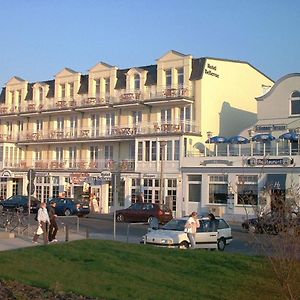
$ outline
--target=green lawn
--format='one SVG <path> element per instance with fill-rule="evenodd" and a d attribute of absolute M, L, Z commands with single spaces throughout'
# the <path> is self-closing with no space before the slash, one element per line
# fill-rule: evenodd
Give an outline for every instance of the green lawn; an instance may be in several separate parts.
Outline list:
<path fill-rule="evenodd" d="M 213 251 L 197 250 L 192 251 L 160 248 L 142 245 L 127 244 L 111 241 L 89 240 L 80 241 L 8 251 L 0 253 L 0 278 L 17 280 L 34 286 L 74 292 L 74 293 L 106 299 L 214 299 L 282 299 L 279 287 L 269 266 L 264 258 L 244 256 Z M 300 282 L 299 272 L 297 281 Z"/>

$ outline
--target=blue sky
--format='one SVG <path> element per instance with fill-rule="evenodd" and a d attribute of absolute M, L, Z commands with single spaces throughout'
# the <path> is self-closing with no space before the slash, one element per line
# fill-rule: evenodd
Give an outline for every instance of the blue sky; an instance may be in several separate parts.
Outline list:
<path fill-rule="evenodd" d="M 31 82 L 53 79 L 53 76 L 66 66 L 84 74 L 92 67 L 100 61 L 123 68 L 154 64 L 156 60 L 171 49 L 198 57 L 214 57 L 247 61 L 276 81 L 287 73 L 300 72 L 300 36 L 299 32 L 300 0 L 221 0 L 217 1 L 211 0 L 126 0 L 53 0 L 49 1 L 31 0 L 2 0 L 0 7 L 1 14 L 0 21 L 1 42 L 0 47 L 0 85 L 2 86 L 13 76 L 18 76 Z"/>

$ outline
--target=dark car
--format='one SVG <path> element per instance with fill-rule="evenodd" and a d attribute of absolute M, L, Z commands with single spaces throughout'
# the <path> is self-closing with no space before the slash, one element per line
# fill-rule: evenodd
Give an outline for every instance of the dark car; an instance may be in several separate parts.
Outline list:
<path fill-rule="evenodd" d="M 57 197 L 53 198 L 49 198 L 47 202 L 49 205 L 51 201 L 56 203 L 55 211 L 57 215 L 64 216 L 76 215 L 79 216 L 84 216 L 90 213 L 89 203 L 84 201 L 77 200 L 72 198 L 67 198 Z"/>
<path fill-rule="evenodd" d="M 150 223 L 154 217 L 158 219 L 159 223 L 165 223 L 169 221 L 173 218 L 171 209 L 166 205 L 161 205 L 153 203 L 135 203 L 125 209 L 117 210 L 116 213 L 116 220 L 119 222 L 146 222 Z"/>
<path fill-rule="evenodd" d="M 285 216 L 283 216 L 277 213 L 273 213 L 269 212 L 261 215 L 255 218 L 251 218 L 246 220 L 242 223 L 242 227 L 247 230 L 251 232 L 258 233 L 263 233 L 278 234 L 278 232 L 286 229 L 290 227 L 295 225 L 295 220 L 296 222 L 299 218 L 296 212 L 293 212 Z"/>
<path fill-rule="evenodd" d="M 7 210 L 13 210 L 20 209 L 24 212 L 28 212 L 28 196 L 20 195 L 14 195 L 5 200 L 0 201 L 0 211 Z M 34 213 L 37 212 L 38 208 L 39 208 L 40 202 L 39 200 L 32 196 L 30 198 L 31 201 L 30 206 L 31 206 L 30 211 Z"/>

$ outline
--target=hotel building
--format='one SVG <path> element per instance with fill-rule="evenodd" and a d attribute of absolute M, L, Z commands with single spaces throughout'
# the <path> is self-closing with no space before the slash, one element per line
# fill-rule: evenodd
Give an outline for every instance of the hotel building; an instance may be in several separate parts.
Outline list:
<path fill-rule="evenodd" d="M 142 191 L 146 202 L 163 202 L 169 204 L 177 216 L 199 205 L 189 201 L 186 195 L 187 175 L 183 175 L 182 168 L 187 169 L 187 158 L 195 151 L 201 155 L 206 155 L 213 145 L 205 144 L 207 131 L 220 135 L 233 136 L 250 127 L 257 122 L 256 105 L 255 97 L 262 95 L 273 85 L 273 81 L 247 62 L 205 57 L 196 58 L 173 51 L 169 51 L 152 65 L 122 69 L 102 62 L 95 65 L 85 74 L 66 68 L 56 74 L 54 79 L 37 82 L 29 82 L 18 77 L 10 78 L 0 95 L 0 197 L 5 198 L 15 194 L 27 194 L 27 175 L 29 168 L 36 171 L 34 196 L 43 201 L 49 197 L 61 195 L 79 198 L 94 194 L 98 197 L 102 213 L 108 213 L 112 210 L 114 186 L 109 173 L 117 174 L 117 207 L 128 207 Z M 198 161 L 194 166 L 200 166 Z"/>

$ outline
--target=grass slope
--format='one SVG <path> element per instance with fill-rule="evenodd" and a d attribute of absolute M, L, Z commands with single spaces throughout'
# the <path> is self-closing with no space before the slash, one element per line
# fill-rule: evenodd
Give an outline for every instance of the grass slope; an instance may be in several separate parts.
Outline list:
<path fill-rule="evenodd" d="M 33 286 L 73 292 L 78 294 L 105 299 L 214 299 L 282 299 L 279 287 L 269 266 L 264 258 L 258 257 L 253 257 L 201 250 L 189 251 L 151 247 L 143 245 L 126 244 L 112 241 L 87 240 L 8 251 L 0 253 L 0 278 L 7 279 L 14 279 Z M 300 278 L 298 273 L 298 283 Z"/>

